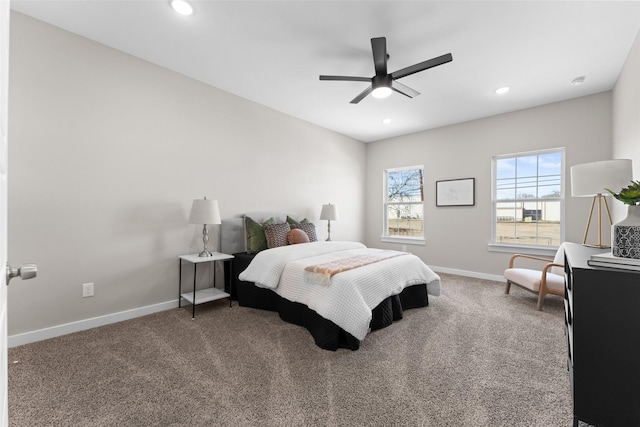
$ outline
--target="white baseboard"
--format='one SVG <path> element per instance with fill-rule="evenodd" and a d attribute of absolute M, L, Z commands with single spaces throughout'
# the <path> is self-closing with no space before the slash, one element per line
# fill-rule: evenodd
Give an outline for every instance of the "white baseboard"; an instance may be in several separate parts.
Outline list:
<path fill-rule="evenodd" d="M 47 339 L 106 325 L 154 313 L 171 309 L 178 307 L 178 299 L 143 307 L 110 314 L 42 329 L 25 333 L 13 335 L 8 337 L 8 347 L 10 348 Z"/>
<path fill-rule="evenodd" d="M 69 323 L 20 334 L 13 335 L 8 337 L 8 347 L 10 348 L 39 341 L 114 323 L 178 307 L 178 299 L 174 300 L 120 312 Z M 504 283 L 505 279 L 501 276 L 443 267 L 430 266 L 437 273 L 444 273 L 495 281 Z"/>
<path fill-rule="evenodd" d="M 437 273 L 444 273 L 457 275 L 461 276 L 470 277 L 487 280 L 495 281 L 505 283 L 505 280 L 503 276 L 480 273 L 476 272 L 449 268 L 445 267 L 429 266 Z"/>

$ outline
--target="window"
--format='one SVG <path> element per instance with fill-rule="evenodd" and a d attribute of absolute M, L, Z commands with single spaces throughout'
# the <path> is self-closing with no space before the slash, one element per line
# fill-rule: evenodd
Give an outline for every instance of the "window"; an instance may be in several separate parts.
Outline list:
<path fill-rule="evenodd" d="M 498 245 L 522 245 L 548 247 L 557 247 L 564 239 L 563 220 L 564 198 L 563 187 L 564 149 L 549 150 L 494 157 L 492 162 L 493 182 L 493 233 L 492 243 Z"/>
<path fill-rule="evenodd" d="M 423 183 L 424 171 L 424 166 L 412 166 L 412 167 L 389 169 L 384 171 L 384 223 L 383 238 L 392 238 L 393 241 L 406 240 L 410 243 L 414 240 L 423 243 L 424 235 L 424 187 Z"/>

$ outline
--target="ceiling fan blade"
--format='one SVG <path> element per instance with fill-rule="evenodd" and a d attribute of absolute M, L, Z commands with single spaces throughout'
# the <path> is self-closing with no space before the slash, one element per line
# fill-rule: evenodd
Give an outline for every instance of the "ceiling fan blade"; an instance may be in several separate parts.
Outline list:
<path fill-rule="evenodd" d="M 412 98 L 419 95 L 421 93 L 411 88 L 396 81 L 392 80 L 391 87 L 393 90 L 406 96 L 410 98 Z"/>
<path fill-rule="evenodd" d="M 387 60 L 386 41 L 386 37 L 380 37 L 378 38 L 372 38 L 371 41 L 373 56 L 375 71 L 376 75 L 387 75 Z"/>
<path fill-rule="evenodd" d="M 371 86 L 370 86 L 358 95 L 352 100 L 349 102 L 356 105 L 358 103 L 373 91 L 373 87 Z"/>
<path fill-rule="evenodd" d="M 344 76 L 321 75 L 320 75 L 319 78 L 320 80 L 339 81 L 358 81 L 371 82 L 371 78 L 364 77 Z"/>
<path fill-rule="evenodd" d="M 452 55 L 450 53 L 413 65 L 391 73 L 392 78 L 395 80 L 421 71 L 441 65 L 448 62 L 452 62 Z"/>

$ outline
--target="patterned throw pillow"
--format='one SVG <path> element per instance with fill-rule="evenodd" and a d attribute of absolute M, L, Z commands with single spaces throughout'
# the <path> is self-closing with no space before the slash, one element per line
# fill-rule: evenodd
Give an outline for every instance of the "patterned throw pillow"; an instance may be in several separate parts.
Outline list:
<path fill-rule="evenodd" d="M 289 224 L 285 222 L 281 224 L 270 224 L 264 226 L 264 231 L 266 238 L 267 244 L 267 248 L 273 248 L 288 245 L 288 235 L 291 229 Z"/>
<path fill-rule="evenodd" d="M 295 225 L 290 226 L 292 227 L 290 228 L 298 228 L 302 230 L 308 235 L 310 243 L 311 242 L 313 242 L 317 241 L 316 229 L 314 224 L 310 222 L 306 222 L 305 223 L 306 219 Z"/>
<path fill-rule="evenodd" d="M 288 239 L 289 244 L 293 244 L 306 243 L 310 242 L 308 235 L 301 229 L 294 228 L 289 232 Z"/>
<path fill-rule="evenodd" d="M 261 224 L 255 221 L 251 218 L 247 216 L 245 219 L 245 225 L 247 237 L 247 253 L 256 253 L 267 248 L 267 242 L 263 226 L 269 224 L 275 224 L 275 219 L 272 217 Z"/>

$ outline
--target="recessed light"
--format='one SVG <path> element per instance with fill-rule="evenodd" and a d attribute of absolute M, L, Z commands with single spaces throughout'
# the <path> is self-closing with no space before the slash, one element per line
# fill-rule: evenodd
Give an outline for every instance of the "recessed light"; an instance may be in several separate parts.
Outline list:
<path fill-rule="evenodd" d="M 585 76 L 580 76 L 575 78 L 571 81 L 572 86 L 573 84 L 574 86 L 583 84 L 586 78 Z"/>
<path fill-rule="evenodd" d="M 193 7 L 185 0 L 171 0 L 170 3 L 171 7 L 178 13 L 182 15 L 188 16 L 192 14 L 193 12 Z"/>
<path fill-rule="evenodd" d="M 384 118 L 383 120 L 382 118 L 382 123 L 386 125 L 390 124 L 392 121 L 392 119 L 390 118 Z"/>
<path fill-rule="evenodd" d="M 505 94 L 510 91 L 511 88 L 508 86 L 503 86 L 505 87 L 501 87 L 495 90 L 494 92 L 499 95 Z"/>

